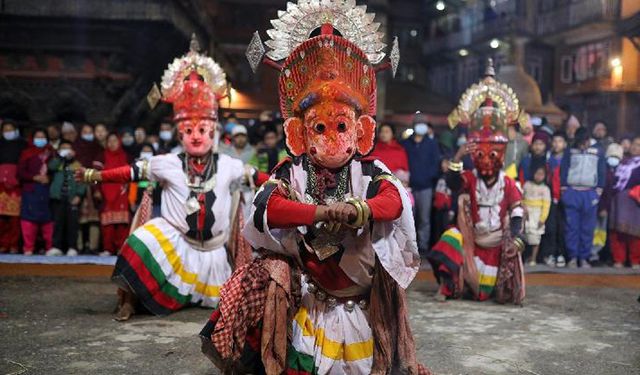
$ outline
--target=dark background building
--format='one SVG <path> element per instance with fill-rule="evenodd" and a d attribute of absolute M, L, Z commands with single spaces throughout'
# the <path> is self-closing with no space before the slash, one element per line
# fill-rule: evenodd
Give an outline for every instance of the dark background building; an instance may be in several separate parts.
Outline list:
<path fill-rule="evenodd" d="M 417 109 L 426 112 L 434 123 L 443 124 L 462 91 L 480 77 L 487 57 L 493 57 L 498 69 L 498 78 L 514 86 L 529 113 L 547 116 L 558 124 L 565 115 L 559 107 L 576 114 L 583 123 L 591 124 L 598 119 L 606 119 L 618 133 L 634 130 L 639 116 L 640 64 L 638 36 L 640 3 L 636 0 L 373 0 L 365 2 L 370 12 L 374 12 L 389 45 L 394 35 L 399 37 L 401 63 L 395 80 L 388 72 L 379 76 L 379 119 L 406 124 Z M 271 19 L 287 5 L 285 0 L 2 0 L 0 4 L 0 117 L 36 124 L 45 124 L 53 121 L 102 122 L 118 127 L 140 125 L 152 128 L 171 112 L 165 105 L 150 111 L 145 97 L 154 82 L 158 82 L 166 65 L 187 51 L 190 35 L 195 32 L 200 43 L 226 71 L 232 88 L 230 97 L 222 100 L 223 115 L 232 112 L 242 118 L 255 117 L 260 111 L 277 109 L 277 73 L 264 66 L 254 75 L 245 57 L 246 46 L 255 30 L 260 30 L 264 39 Z"/>

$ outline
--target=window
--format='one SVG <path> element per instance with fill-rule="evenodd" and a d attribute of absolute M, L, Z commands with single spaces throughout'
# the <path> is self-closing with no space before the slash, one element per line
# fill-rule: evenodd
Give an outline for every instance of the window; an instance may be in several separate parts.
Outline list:
<path fill-rule="evenodd" d="M 540 85 L 542 84 L 542 59 L 538 56 L 530 56 L 527 60 L 527 70 L 528 74 L 532 76 L 536 82 Z"/>
<path fill-rule="evenodd" d="M 560 76 L 560 82 L 567 84 L 573 81 L 573 55 L 565 55 L 561 57 L 560 64 L 561 69 Z"/>

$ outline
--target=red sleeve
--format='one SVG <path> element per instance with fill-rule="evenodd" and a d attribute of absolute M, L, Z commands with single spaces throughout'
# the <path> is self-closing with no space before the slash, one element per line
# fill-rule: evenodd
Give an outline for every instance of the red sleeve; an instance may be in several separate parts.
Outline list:
<path fill-rule="evenodd" d="M 101 171 L 102 182 L 126 183 L 131 181 L 131 168 L 129 165 Z"/>
<path fill-rule="evenodd" d="M 260 186 L 269 180 L 270 176 L 270 175 L 264 172 L 258 171 L 257 171 L 254 177 L 254 182 L 256 186 Z"/>
<path fill-rule="evenodd" d="M 316 205 L 309 204 L 293 201 L 282 195 L 282 194 L 277 188 L 269 198 L 267 212 L 267 222 L 270 228 L 292 228 L 305 225 L 312 225 L 314 221 L 316 209 Z"/>
<path fill-rule="evenodd" d="M 373 220 L 380 221 L 389 221 L 397 219 L 401 215 L 403 207 L 401 198 L 397 189 L 393 184 L 386 180 L 382 180 L 377 194 L 372 198 L 366 201 L 370 208 Z"/>

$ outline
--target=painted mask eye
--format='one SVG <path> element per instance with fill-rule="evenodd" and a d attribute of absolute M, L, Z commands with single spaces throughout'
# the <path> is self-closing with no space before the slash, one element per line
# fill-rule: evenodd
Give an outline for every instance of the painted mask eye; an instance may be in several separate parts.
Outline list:
<path fill-rule="evenodd" d="M 324 124 L 320 123 L 319 123 L 314 126 L 314 130 L 319 134 L 323 134 L 326 129 L 326 126 Z"/>
<path fill-rule="evenodd" d="M 498 153 L 496 151 L 492 151 L 490 154 L 490 156 L 492 159 L 496 159 L 498 157 Z"/>
<path fill-rule="evenodd" d="M 484 152 L 482 151 L 477 151 L 475 155 L 476 155 L 477 158 L 481 158 L 484 157 Z"/>
<path fill-rule="evenodd" d="M 192 129 L 191 127 L 187 127 L 186 131 L 185 132 L 186 134 L 191 135 L 192 133 Z"/>
<path fill-rule="evenodd" d="M 342 122 L 338 124 L 337 129 L 340 132 L 345 132 L 347 129 L 346 123 Z"/>

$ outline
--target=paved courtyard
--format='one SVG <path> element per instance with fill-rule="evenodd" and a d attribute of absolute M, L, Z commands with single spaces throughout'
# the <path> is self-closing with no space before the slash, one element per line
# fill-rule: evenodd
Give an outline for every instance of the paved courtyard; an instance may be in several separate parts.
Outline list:
<path fill-rule="evenodd" d="M 418 358 L 437 374 L 640 374 L 640 304 L 636 301 L 639 289 L 533 286 L 529 288 L 525 307 L 519 307 L 461 301 L 439 303 L 430 301 L 436 286 L 432 282 L 416 282 L 409 292 L 412 324 L 418 346 Z M 208 361 L 201 353 L 197 334 L 209 315 L 209 310 L 193 308 L 163 318 L 140 316 L 125 324 L 114 322 L 110 317 L 115 301 L 113 286 L 104 278 L 12 277 L 0 278 L 0 374 L 217 374 Z"/>

